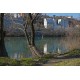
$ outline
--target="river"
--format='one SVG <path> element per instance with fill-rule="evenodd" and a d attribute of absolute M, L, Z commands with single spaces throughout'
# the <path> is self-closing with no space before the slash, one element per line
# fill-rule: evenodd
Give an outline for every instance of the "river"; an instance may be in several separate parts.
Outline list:
<path fill-rule="evenodd" d="M 74 49 L 80 49 L 80 38 L 76 37 L 78 38 L 63 37 L 45 37 L 43 38 L 37 37 L 35 41 L 36 45 L 38 48 L 39 49 L 45 53 L 46 55 L 48 52 L 52 54 L 57 53 L 64 53 Z M 8 53 L 9 57 L 16 59 L 28 57 L 32 57 L 31 52 L 30 53 L 29 49 L 27 45 L 27 42 L 25 38 L 26 37 L 5 37 L 5 46 Z"/>

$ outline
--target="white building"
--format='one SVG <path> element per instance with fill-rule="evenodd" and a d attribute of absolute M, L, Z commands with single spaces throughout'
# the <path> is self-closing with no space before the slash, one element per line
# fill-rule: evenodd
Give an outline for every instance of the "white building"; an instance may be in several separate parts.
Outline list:
<path fill-rule="evenodd" d="M 17 13 L 15 13 L 13 14 L 14 18 L 17 18 L 18 17 Z"/>
<path fill-rule="evenodd" d="M 62 23 L 61 22 L 61 19 L 58 19 L 58 24 Z"/>
<path fill-rule="evenodd" d="M 47 30 L 47 20 L 48 19 L 44 18 L 44 26 Z"/>

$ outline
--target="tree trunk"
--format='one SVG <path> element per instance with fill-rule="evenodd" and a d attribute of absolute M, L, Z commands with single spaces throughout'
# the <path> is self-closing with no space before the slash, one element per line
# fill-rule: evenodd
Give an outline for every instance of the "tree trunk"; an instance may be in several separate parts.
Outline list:
<path fill-rule="evenodd" d="M 35 46 L 35 31 L 34 26 L 32 21 L 31 26 L 31 45 Z"/>
<path fill-rule="evenodd" d="M 4 33 L 3 29 L 4 19 L 4 13 L 1 13 L 1 19 L 0 32 L 0 57 L 8 57 L 8 54 L 7 54 L 4 42 Z"/>
<path fill-rule="evenodd" d="M 41 57 L 42 55 L 41 56 L 40 51 L 37 51 L 39 50 L 35 47 L 37 46 L 29 45 L 29 48 L 31 52 L 33 57 L 37 57 L 35 56 Z"/>
<path fill-rule="evenodd" d="M 31 26 L 31 44 L 29 46 L 31 53 L 32 51 L 33 56 L 37 56 L 41 57 L 42 56 L 42 52 L 39 50 L 37 48 L 35 44 L 35 31 L 34 26 L 32 21 Z"/>
<path fill-rule="evenodd" d="M 27 32 L 27 30 L 25 30 L 26 32 L 25 31 L 26 34 L 25 35 L 27 39 L 27 43 L 30 50 L 33 56 L 36 56 L 41 57 L 42 53 L 43 52 L 39 51 L 35 45 L 35 40 L 34 42 L 35 38 L 31 36 L 30 38 Z"/>
<path fill-rule="evenodd" d="M 27 23 L 26 20 L 24 25 L 25 27 L 25 37 L 26 35 L 28 45 L 31 52 L 33 56 L 36 56 L 41 57 L 42 56 L 42 52 L 38 50 L 35 44 L 35 33 L 34 24 L 34 20 L 31 19 L 33 19 L 31 14 L 30 12 L 27 19 Z M 28 24 L 30 26 L 31 30 L 31 34 L 28 34 L 27 30 Z"/>

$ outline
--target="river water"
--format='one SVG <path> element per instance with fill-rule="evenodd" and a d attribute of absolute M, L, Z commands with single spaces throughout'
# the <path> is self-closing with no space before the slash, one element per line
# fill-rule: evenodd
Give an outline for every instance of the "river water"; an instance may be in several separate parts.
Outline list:
<path fill-rule="evenodd" d="M 80 38 L 79 37 L 75 38 L 65 37 L 46 37 L 42 38 L 38 37 L 39 38 L 36 38 L 35 42 L 37 47 L 46 54 L 48 53 L 48 52 L 52 54 L 57 53 L 64 53 L 74 49 L 80 49 Z M 5 46 L 8 53 L 9 57 L 17 59 L 27 57 L 32 57 L 31 53 L 27 45 L 27 41 L 26 41 L 25 37 L 6 37 L 5 40 Z"/>

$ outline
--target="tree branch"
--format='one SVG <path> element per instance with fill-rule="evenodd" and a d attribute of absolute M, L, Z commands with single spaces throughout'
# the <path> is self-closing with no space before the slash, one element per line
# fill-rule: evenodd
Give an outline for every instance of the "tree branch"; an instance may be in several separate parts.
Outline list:
<path fill-rule="evenodd" d="M 29 18 L 30 16 L 31 22 L 35 23 L 34 22 L 38 16 L 39 14 L 38 12 L 34 18 L 33 18 L 31 13 L 29 13 Z"/>

